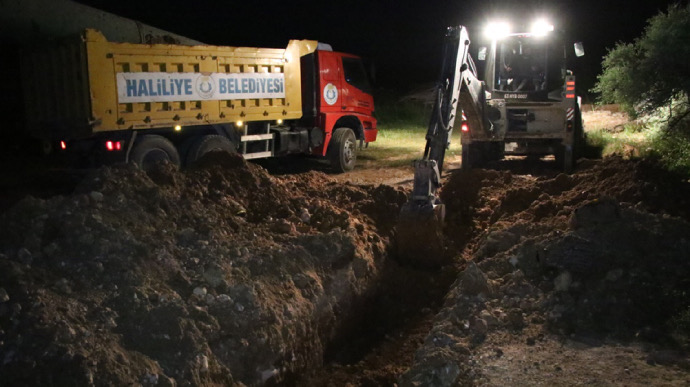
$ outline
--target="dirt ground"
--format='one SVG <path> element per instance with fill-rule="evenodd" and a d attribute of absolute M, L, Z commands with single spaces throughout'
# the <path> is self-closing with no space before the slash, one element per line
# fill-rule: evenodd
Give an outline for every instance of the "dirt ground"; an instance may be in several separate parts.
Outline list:
<path fill-rule="evenodd" d="M 85 172 L 42 170 L 32 175 L 3 176 L 0 219 L 0 385 L 204 385 L 426 386 L 483 385 L 687 385 L 690 381 L 688 351 L 690 327 L 690 239 L 690 189 L 687 179 L 665 173 L 646 161 L 620 159 L 580 160 L 573 175 L 560 174 L 551 160 L 507 160 L 489 165 L 487 169 L 463 171 L 457 159 L 448 161 L 441 197 L 447 207 L 444 254 L 453 263 L 439 269 L 419 269 L 396 262 L 395 222 L 411 186 L 411 168 L 358 170 L 344 175 L 329 175 L 311 160 L 256 165 L 232 156 L 209 155 L 198 165 L 182 172 L 165 165 L 146 173 L 132 166 L 113 166 Z"/>

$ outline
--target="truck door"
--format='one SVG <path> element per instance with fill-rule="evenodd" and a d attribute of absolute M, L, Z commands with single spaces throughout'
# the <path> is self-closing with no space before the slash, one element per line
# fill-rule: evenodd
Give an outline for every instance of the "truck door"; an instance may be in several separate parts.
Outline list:
<path fill-rule="evenodd" d="M 362 60 L 358 57 L 343 54 L 342 58 L 344 82 L 343 87 L 342 111 L 354 112 L 366 115 L 372 115 L 373 103 L 372 89 L 370 85 L 369 78 L 363 64 Z"/>
<path fill-rule="evenodd" d="M 337 53 L 329 51 L 318 51 L 319 70 L 320 74 L 319 87 L 321 112 L 341 112 L 343 96 L 342 95 L 342 77 L 341 70 L 342 66 L 340 64 L 341 60 Z"/>

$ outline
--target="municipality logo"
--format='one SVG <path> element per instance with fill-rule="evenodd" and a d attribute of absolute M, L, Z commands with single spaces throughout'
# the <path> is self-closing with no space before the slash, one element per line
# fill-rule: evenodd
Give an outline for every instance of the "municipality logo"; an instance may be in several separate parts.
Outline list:
<path fill-rule="evenodd" d="M 195 83 L 195 89 L 200 97 L 204 99 L 210 99 L 214 96 L 215 90 L 215 84 L 214 80 L 211 75 L 207 75 L 201 74 L 196 78 Z"/>
<path fill-rule="evenodd" d="M 336 86 L 331 83 L 329 83 L 324 87 L 323 91 L 323 95 L 324 99 L 328 105 L 333 105 L 337 102 L 338 98 L 338 90 Z"/>

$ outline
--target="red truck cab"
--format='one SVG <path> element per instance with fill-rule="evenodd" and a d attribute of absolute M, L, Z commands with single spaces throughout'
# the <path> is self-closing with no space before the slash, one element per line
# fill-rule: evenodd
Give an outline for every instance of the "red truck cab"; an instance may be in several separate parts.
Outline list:
<path fill-rule="evenodd" d="M 321 130 L 310 130 L 310 143 L 316 145 L 312 149 L 312 155 L 327 156 L 335 170 L 346 171 L 353 169 L 356 160 L 357 142 L 361 145 L 376 140 L 377 134 L 376 120 L 374 116 L 374 105 L 370 81 L 361 59 L 354 55 L 332 51 L 328 45 L 320 45 L 318 50 L 301 58 L 302 72 L 302 84 L 303 124 L 310 123 Z"/>

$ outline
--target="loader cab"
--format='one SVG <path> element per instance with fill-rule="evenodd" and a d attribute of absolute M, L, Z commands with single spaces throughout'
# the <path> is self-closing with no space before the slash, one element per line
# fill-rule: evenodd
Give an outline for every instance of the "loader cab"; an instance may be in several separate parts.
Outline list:
<path fill-rule="evenodd" d="M 566 52 L 564 43 L 557 32 L 549 31 L 549 34 L 521 33 L 510 33 L 492 37 L 489 45 L 480 48 L 478 59 L 484 62 L 484 73 L 486 89 L 491 94 L 492 98 L 537 101 L 560 100 L 567 73 L 566 66 Z"/>

